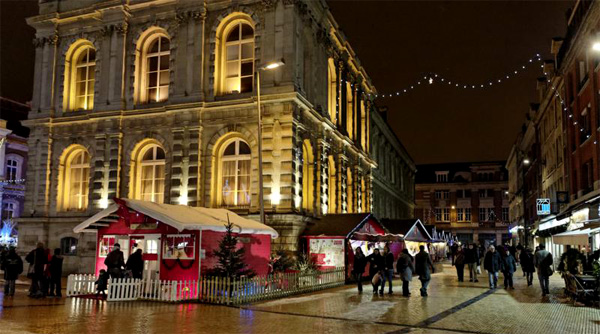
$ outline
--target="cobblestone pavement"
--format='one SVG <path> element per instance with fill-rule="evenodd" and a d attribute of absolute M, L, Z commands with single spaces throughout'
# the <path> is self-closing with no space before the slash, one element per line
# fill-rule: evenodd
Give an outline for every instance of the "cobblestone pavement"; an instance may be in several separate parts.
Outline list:
<path fill-rule="evenodd" d="M 600 333 L 600 309 L 574 305 L 562 296 L 562 283 L 557 274 L 551 278 L 552 296 L 543 298 L 537 282 L 528 288 L 519 270 L 515 276 L 515 290 L 489 290 L 484 279 L 477 283 L 458 283 L 450 266 L 445 266 L 445 272 L 433 276 L 427 299 L 419 296 L 420 281 L 414 279 L 411 285 L 412 297 L 406 298 L 399 295 L 374 296 L 369 293 L 370 287 L 366 286 L 365 293 L 359 295 L 355 286 L 346 286 L 305 295 L 263 302 L 238 308 L 197 304 L 169 304 L 145 302 L 129 302 L 111 303 L 79 298 L 31 300 L 25 297 L 25 287 L 21 287 L 14 299 L 4 298 L 0 306 L 0 333 L 263 333 L 475 333 Z M 400 281 L 394 281 L 395 292 L 399 292 Z"/>

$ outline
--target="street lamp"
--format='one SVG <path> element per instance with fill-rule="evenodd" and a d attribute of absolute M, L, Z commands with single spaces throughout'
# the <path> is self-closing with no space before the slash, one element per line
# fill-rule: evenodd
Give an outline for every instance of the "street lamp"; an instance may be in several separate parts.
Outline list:
<path fill-rule="evenodd" d="M 257 100 L 258 122 L 258 153 L 259 187 L 259 195 L 260 217 L 260 222 L 265 224 L 263 185 L 263 174 L 262 151 L 262 114 L 261 110 L 260 89 L 260 72 L 262 71 L 273 70 L 286 64 L 282 58 L 281 60 L 272 62 L 265 63 L 264 65 L 258 67 L 256 74 Z"/>
<path fill-rule="evenodd" d="M 523 164 L 525 165 L 529 165 L 530 164 L 530 160 L 528 158 L 524 158 L 523 160 Z"/>

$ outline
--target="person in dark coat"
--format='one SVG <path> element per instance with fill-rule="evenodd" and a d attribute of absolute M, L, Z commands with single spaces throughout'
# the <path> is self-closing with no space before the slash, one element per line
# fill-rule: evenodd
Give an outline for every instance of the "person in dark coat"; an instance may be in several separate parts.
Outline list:
<path fill-rule="evenodd" d="M 366 265 L 366 258 L 360 247 L 357 247 L 355 251 L 354 257 L 353 270 L 353 275 L 355 280 L 356 280 L 359 293 L 362 293 L 363 288 L 362 287 L 362 277 L 364 273 Z"/>
<path fill-rule="evenodd" d="M 523 249 L 521 250 L 520 259 L 521 267 L 523 272 L 526 277 L 528 286 L 531 286 L 533 281 L 533 274 L 535 271 L 534 259 L 533 254 L 531 249 L 527 248 L 528 249 Z"/>
<path fill-rule="evenodd" d="M 29 264 L 32 268 L 28 274 L 32 281 L 29 292 L 29 296 L 37 298 L 44 297 L 42 284 L 44 276 L 45 266 L 47 263 L 47 255 L 45 251 L 43 243 L 39 242 L 37 245 L 37 247 L 28 254 L 25 259 Z"/>
<path fill-rule="evenodd" d="M 50 273 L 49 286 L 49 296 L 53 296 L 62 297 L 62 289 L 61 285 L 62 275 L 63 257 L 61 254 L 61 249 L 57 247 L 54 251 L 54 255 L 50 262 L 49 269 Z"/>
<path fill-rule="evenodd" d="M 435 272 L 432 261 L 429 255 L 425 250 L 425 248 L 422 244 L 421 246 L 419 246 L 420 251 L 415 257 L 415 274 L 419 275 L 419 279 L 422 283 L 421 292 L 421 296 L 425 297 L 428 296 L 427 292 L 427 288 L 429 284 L 431 277 L 431 273 Z"/>
<path fill-rule="evenodd" d="M 513 273 L 516 271 L 517 263 L 509 248 L 506 252 L 506 255 L 503 260 L 502 266 L 502 270 L 504 277 L 504 285 L 505 289 L 514 289 L 513 282 Z"/>
<path fill-rule="evenodd" d="M 99 296 L 101 292 L 105 297 L 108 284 L 109 275 L 108 271 L 107 273 L 104 269 L 99 270 L 99 274 L 98 278 L 95 283 L 96 287 L 96 292 L 97 290 L 96 296 Z"/>
<path fill-rule="evenodd" d="M 379 249 L 375 248 L 372 254 L 368 255 L 366 259 L 369 264 L 369 276 L 372 282 L 374 276 L 382 271 L 385 267 L 384 263 L 384 259 L 379 252 Z M 376 284 L 373 284 L 373 294 L 377 294 L 378 287 L 380 283 Z"/>
<path fill-rule="evenodd" d="M 469 243 L 468 248 L 465 252 L 465 262 L 467 263 L 469 271 L 470 278 L 469 282 L 478 282 L 477 275 L 477 268 L 479 264 L 479 257 L 478 250 L 474 244 L 470 244 Z"/>
<path fill-rule="evenodd" d="M 454 260 L 454 264 L 456 268 L 457 272 L 458 282 L 463 282 L 464 280 L 464 273 L 465 255 L 463 250 L 461 246 L 458 246 L 455 256 Z"/>
<path fill-rule="evenodd" d="M 485 256 L 484 261 L 484 269 L 488 271 L 489 283 L 490 289 L 494 289 L 497 287 L 498 275 L 498 271 L 502 269 L 502 258 L 496 250 L 494 246 L 490 246 Z"/>
<path fill-rule="evenodd" d="M 549 278 L 553 273 L 553 257 L 551 253 L 546 250 L 544 244 L 539 244 L 539 249 L 534 255 L 534 264 L 536 268 L 542 291 L 542 296 L 545 296 L 549 294 Z"/>
<path fill-rule="evenodd" d="M 142 255 L 142 249 L 138 249 L 131 255 L 130 255 L 127 261 L 126 265 L 126 269 L 131 271 L 132 275 L 132 278 L 137 279 L 142 279 L 143 275 L 144 263 Z"/>
<path fill-rule="evenodd" d="M 107 268 L 107 272 L 108 272 L 111 278 L 121 278 L 122 274 L 121 271 L 124 266 L 125 268 L 124 257 L 123 253 L 120 249 L 120 244 L 115 243 L 111 252 L 107 256 L 104 262 Z"/>
<path fill-rule="evenodd" d="M 381 284 L 380 295 L 383 295 L 385 288 L 386 281 L 389 282 L 388 294 L 393 294 L 392 287 L 392 283 L 394 271 L 394 263 L 395 261 L 393 253 L 390 250 L 388 245 L 384 245 L 384 267 L 382 275 L 383 275 L 383 279 Z"/>
<path fill-rule="evenodd" d="M 15 290 L 15 285 L 19 275 L 23 272 L 23 262 L 20 256 L 16 253 L 16 249 L 12 246 L 4 257 L 0 265 L 1 268 L 4 272 L 5 285 L 4 288 L 4 296 L 14 296 Z"/>
<path fill-rule="evenodd" d="M 453 266 L 454 264 L 454 263 L 456 255 L 458 249 L 458 245 L 459 244 L 455 243 L 451 246 L 451 258 L 452 256 L 451 262 Z"/>
<path fill-rule="evenodd" d="M 403 296 L 407 297 L 410 296 L 409 288 L 409 284 L 412 279 L 412 275 L 415 270 L 414 262 L 413 258 L 409 253 L 408 249 L 404 248 L 398 260 L 397 264 L 396 269 L 401 278 L 403 282 Z"/>

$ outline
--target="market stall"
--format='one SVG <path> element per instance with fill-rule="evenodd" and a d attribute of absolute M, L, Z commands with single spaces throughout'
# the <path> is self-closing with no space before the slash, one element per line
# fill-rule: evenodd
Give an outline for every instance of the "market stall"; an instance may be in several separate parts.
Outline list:
<path fill-rule="evenodd" d="M 389 230 L 390 234 L 403 236 L 403 247 L 406 247 L 413 256 L 419 252 L 419 246 L 423 245 L 427 249 L 432 238 L 425 227 L 419 219 L 406 219 L 402 220 L 383 220 L 381 224 Z"/>
<path fill-rule="evenodd" d="M 128 199 L 114 199 L 115 203 L 73 228 L 75 233 L 88 232 L 97 232 L 97 243 L 95 273 L 105 268 L 104 261 L 107 255 L 112 251 L 115 244 L 119 243 L 126 259 L 137 249 L 142 249 L 144 264 L 144 278 L 170 280 L 194 280 L 216 266 L 218 260 L 212 255 L 225 233 L 228 221 L 234 224 L 234 230 L 240 242 L 237 246 L 245 248 L 245 261 L 250 269 L 260 275 L 267 274 L 271 247 L 271 238 L 278 238 L 277 232 L 270 227 L 255 221 L 247 219 L 227 210 L 164 204 Z"/>
<path fill-rule="evenodd" d="M 429 245 L 429 253 L 431 254 L 433 262 L 437 262 L 445 260 L 448 252 L 448 240 L 447 242 L 448 235 L 443 231 L 438 231 L 434 225 L 423 225 L 431 238 L 428 243 Z"/>

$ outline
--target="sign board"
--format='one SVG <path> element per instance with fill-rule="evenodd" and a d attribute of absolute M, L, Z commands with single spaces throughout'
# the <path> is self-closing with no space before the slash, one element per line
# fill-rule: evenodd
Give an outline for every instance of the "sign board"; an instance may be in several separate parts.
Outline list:
<path fill-rule="evenodd" d="M 344 267 L 344 239 L 310 239 L 310 253 L 317 266 L 322 267 Z"/>
<path fill-rule="evenodd" d="M 540 198 L 542 199 L 537 199 L 537 215 L 539 216 L 546 215 L 550 215 L 551 213 L 551 208 L 550 199 L 548 198 Z"/>

